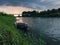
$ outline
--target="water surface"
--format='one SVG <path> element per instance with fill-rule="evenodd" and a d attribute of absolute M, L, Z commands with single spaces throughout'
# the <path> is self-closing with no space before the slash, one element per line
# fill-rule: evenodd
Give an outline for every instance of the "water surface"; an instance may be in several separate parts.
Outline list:
<path fill-rule="evenodd" d="M 26 17 L 21 17 L 20 16 L 19 21 L 16 22 L 20 22 L 27 23 L 30 27 L 30 32 L 31 30 L 34 34 L 41 35 L 42 35 L 47 43 L 47 45 L 60 45 L 60 18 L 38 18 Z"/>

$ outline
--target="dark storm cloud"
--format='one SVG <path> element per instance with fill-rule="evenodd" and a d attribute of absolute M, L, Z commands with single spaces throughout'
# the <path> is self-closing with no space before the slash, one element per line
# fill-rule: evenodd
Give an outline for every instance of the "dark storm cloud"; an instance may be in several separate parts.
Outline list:
<path fill-rule="evenodd" d="M 22 6 L 31 8 L 38 9 L 42 9 L 42 10 L 46 9 L 59 8 L 60 6 L 60 0 L 0 0 L 0 5 L 7 5 L 18 6 Z"/>

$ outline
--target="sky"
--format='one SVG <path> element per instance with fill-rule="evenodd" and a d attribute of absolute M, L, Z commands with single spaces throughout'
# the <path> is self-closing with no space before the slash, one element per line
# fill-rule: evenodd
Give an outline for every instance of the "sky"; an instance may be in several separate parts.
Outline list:
<path fill-rule="evenodd" d="M 60 0 L 0 0 L 0 11 L 8 13 L 23 13 L 21 12 L 25 11 L 38 10 L 38 11 L 43 10 L 51 9 L 55 8 L 59 8 L 60 6 Z"/>
<path fill-rule="evenodd" d="M 18 14 L 22 14 L 23 11 L 34 11 L 32 10 L 34 9 L 25 7 L 15 6 L 0 6 L 0 12 L 3 12 L 9 14 L 13 14 L 17 15 Z"/>

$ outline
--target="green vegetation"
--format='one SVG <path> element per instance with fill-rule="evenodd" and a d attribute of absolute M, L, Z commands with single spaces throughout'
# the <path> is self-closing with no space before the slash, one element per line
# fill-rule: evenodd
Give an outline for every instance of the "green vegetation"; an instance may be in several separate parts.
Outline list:
<path fill-rule="evenodd" d="M 35 11 L 27 11 L 29 12 L 24 11 L 22 14 L 23 17 L 60 17 L 60 8 L 56 9 L 48 10 L 50 9 L 43 11 L 39 12 Z"/>
<path fill-rule="evenodd" d="M 29 32 L 26 32 L 26 33 L 20 30 L 17 30 L 14 25 L 15 19 L 15 17 L 1 12 L 0 15 L 0 45 L 45 45 L 46 43 L 43 39 L 43 38 L 39 36 L 40 37 L 37 37 L 33 34 Z"/>

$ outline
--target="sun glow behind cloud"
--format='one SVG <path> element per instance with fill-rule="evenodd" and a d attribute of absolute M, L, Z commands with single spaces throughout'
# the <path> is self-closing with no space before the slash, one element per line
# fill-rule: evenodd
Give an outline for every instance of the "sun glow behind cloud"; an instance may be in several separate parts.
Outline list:
<path fill-rule="evenodd" d="M 4 12 L 10 14 L 20 14 L 24 11 L 32 11 L 34 9 L 24 7 L 18 6 L 0 6 L 0 12 Z"/>
<path fill-rule="evenodd" d="M 10 14 L 22 14 L 23 11 L 33 11 L 34 9 L 21 6 L 0 6 L 0 12 L 4 12 Z"/>
<path fill-rule="evenodd" d="M 40 11 L 41 10 L 54 9 L 52 8 L 56 9 L 54 8 L 60 8 L 60 0 L 0 0 L 0 10 L 1 12 L 5 12 L 11 14 L 17 14 L 15 13 L 20 14 L 24 11 L 27 11 L 36 10 L 36 9 Z"/>
<path fill-rule="evenodd" d="M 31 8 L 41 10 L 45 10 L 49 9 L 58 8 L 60 7 L 60 0 L 0 0 L 0 5 L 11 6 L 21 6 Z"/>

